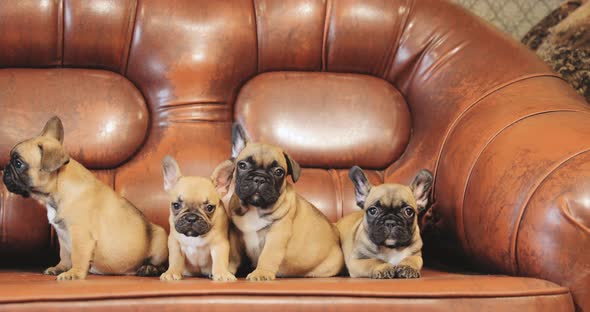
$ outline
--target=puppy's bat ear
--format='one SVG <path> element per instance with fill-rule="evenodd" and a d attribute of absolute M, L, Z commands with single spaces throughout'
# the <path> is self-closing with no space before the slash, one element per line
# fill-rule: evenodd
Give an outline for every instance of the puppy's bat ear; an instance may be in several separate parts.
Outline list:
<path fill-rule="evenodd" d="M 226 160 L 218 165 L 214 170 L 211 176 L 211 180 L 212 180 L 218 194 L 222 197 L 226 195 L 229 189 L 233 175 L 234 166 L 234 162 L 230 160 Z"/>
<path fill-rule="evenodd" d="M 235 122 L 232 127 L 232 146 L 231 159 L 234 160 L 238 157 L 239 153 L 244 149 L 249 141 L 249 139 L 241 125 L 239 123 Z"/>
<path fill-rule="evenodd" d="M 349 177 L 353 183 L 355 190 L 355 197 L 357 205 L 362 209 L 364 209 L 364 204 L 372 186 L 363 170 L 357 166 L 353 166 L 349 172 Z"/>
<path fill-rule="evenodd" d="M 53 138 L 60 142 L 60 144 L 63 144 L 64 136 L 64 132 L 63 125 L 61 121 L 58 116 L 54 116 L 48 120 L 45 125 L 42 131 L 41 136 L 44 136 Z"/>
<path fill-rule="evenodd" d="M 431 172 L 423 168 L 416 176 L 410 186 L 416 201 L 418 213 L 422 212 L 430 206 L 431 202 L 431 194 L 433 182 L 433 176 Z"/>
<path fill-rule="evenodd" d="M 57 170 L 69 162 L 70 158 L 62 145 L 55 142 L 50 141 L 46 141 L 43 143 L 39 143 L 38 146 L 40 150 L 41 155 L 41 159 L 40 164 L 41 170 L 48 172 L 53 172 Z"/>
<path fill-rule="evenodd" d="M 290 174 L 292 178 L 293 182 L 297 182 L 301 174 L 301 169 L 299 164 L 294 160 L 286 153 L 284 151 L 284 156 L 286 160 L 288 174 Z"/>
<path fill-rule="evenodd" d="M 170 191 L 175 185 L 182 176 L 180 169 L 175 159 L 171 156 L 168 155 L 163 158 L 162 164 L 163 173 L 164 181 L 164 187 L 165 191 Z"/>

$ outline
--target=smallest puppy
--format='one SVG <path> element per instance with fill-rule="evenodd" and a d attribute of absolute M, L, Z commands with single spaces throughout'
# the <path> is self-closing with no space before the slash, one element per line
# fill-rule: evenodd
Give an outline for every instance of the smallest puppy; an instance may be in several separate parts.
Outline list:
<path fill-rule="evenodd" d="M 417 221 L 417 216 L 429 206 L 433 178 L 431 173 L 424 169 L 419 172 L 409 187 L 397 184 L 384 184 L 377 186 L 371 185 L 362 169 L 355 165 L 349 172 L 349 176 L 355 186 L 355 196 L 357 204 L 363 211 L 354 212 L 341 219 L 337 224 L 339 232 L 346 265 L 351 277 L 369 277 L 378 279 L 397 278 L 418 278 L 423 264 L 421 253 L 422 243 Z"/>
<path fill-rule="evenodd" d="M 166 156 L 163 161 L 164 188 L 169 196 L 171 213 L 169 218 L 170 232 L 168 240 L 169 256 L 169 269 L 160 276 L 160 280 L 180 280 L 184 276 L 191 276 L 198 275 L 207 276 L 216 281 L 232 281 L 236 280 L 234 275 L 240 263 L 240 254 L 238 249 L 237 238 L 234 232 L 230 227 L 230 222 L 221 198 L 227 193 L 233 171 L 233 163 L 228 160 L 219 165 L 214 171 L 211 178 L 194 176 L 182 176 L 177 162 L 170 156 Z"/>

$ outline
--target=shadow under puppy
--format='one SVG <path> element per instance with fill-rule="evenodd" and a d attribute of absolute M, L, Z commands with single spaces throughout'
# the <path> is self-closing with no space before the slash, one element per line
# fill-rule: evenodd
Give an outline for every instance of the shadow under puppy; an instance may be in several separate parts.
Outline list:
<path fill-rule="evenodd" d="M 300 173 L 300 167 L 288 154 L 278 147 L 267 144 L 249 142 L 244 131 L 239 124 L 234 124 L 232 131 L 232 158 L 236 166 L 234 173 L 235 191 L 230 200 L 230 210 L 232 221 L 239 230 L 248 257 L 256 269 L 246 277 L 251 281 L 273 280 L 277 277 L 327 277 L 337 275 L 342 270 L 344 263 L 337 230 L 320 211 L 296 192 L 293 185 L 287 181 L 287 175 L 291 175 L 294 182 L 298 180 Z"/>
<path fill-rule="evenodd" d="M 234 275 L 240 263 L 240 254 L 238 240 L 221 199 L 228 191 L 232 176 L 233 163 L 227 160 L 219 165 L 214 171 L 211 178 L 195 176 L 182 176 L 177 162 L 170 156 L 166 156 L 163 161 L 164 188 L 168 194 L 170 202 L 170 233 L 168 238 L 169 258 L 169 269 L 160 276 L 161 280 L 180 280 L 183 276 L 203 275 L 217 281 L 231 281 L 236 280 Z"/>
<path fill-rule="evenodd" d="M 63 146 L 64 133 L 62 123 L 58 117 L 53 117 L 46 124 L 40 135 L 17 144 L 10 152 L 10 161 L 4 169 L 3 181 L 10 192 L 35 199 L 46 206 L 49 222 L 57 232 L 60 248 L 60 261 L 56 266 L 46 269 L 44 274 L 57 275 L 57 280 L 85 279 L 89 271 L 96 274 L 121 274 L 158 275 L 163 271 L 161 267 L 167 259 L 166 233 L 163 228 L 149 222 L 137 208 L 95 177 L 92 173 L 68 155 Z"/>
<path fill-rule="evenodd" d="M 429 206 L 433 178 L 431 173 L 424 169 L 419 172 L 409 187 L 398 184 L 384 184 L 376 186 L 371 185 L 361 168 L 355 166 L 350 170 L 349 175 L 355 187 L 355 196 L 357 204 L 363 210 L 352 213 L 343 218 L 337 223 L 347 268 L 351 277 L 368 277 L 380 279 L 387 278 L 418 278 L 423 264 L 423 260 L 421 254 L 422 242 L 416 217 Z"/>

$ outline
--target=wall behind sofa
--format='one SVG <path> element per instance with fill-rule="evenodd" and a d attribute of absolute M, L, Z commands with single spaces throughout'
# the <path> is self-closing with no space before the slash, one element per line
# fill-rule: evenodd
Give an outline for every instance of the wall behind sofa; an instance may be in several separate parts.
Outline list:
<path fill-rule="evenodd" d="M 462 5 L 476 14 L 482 17 L 490 22 L 500 29 L 510 34 L 518 40 L 543 18 L 560 5 L 565 0 L 452 0 Z"/>

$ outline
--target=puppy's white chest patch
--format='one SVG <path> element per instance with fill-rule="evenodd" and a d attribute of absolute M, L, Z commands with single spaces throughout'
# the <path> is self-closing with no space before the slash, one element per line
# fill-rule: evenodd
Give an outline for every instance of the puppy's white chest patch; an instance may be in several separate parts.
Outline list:
<path fill-rule="evenodd" d="M 254 208 L 250 208 L 243 216 L 239 216 L 235 215 L 233 217 L 234 224 L 244 233 L 249 232 L 255 232 L 268 226 L 272 221 L 265 218 L 261 218 L 258 214 L 257 210 Z"/>
<path fill-rule="evenodd" d="M 261 242 L 261 237 L 264 237 L 264 233 L 259 233 L 259 231 L 268 227 L 273 222 L 266 218 L 261 218 L 255 208 L 251 208 L 242 216 L 233 216 L 232 219 L 237 228 L 242 232 L 247 255 L 256 267 L 258 259 L 262 249 Z"/>
<path fill-rule="evenodd" d="M 60 241 L 64 243 L 64 248 L 69 252 L 71 252 L 71 240 L 68 232 L 64 224 L 60 220 L 56 220 L 57 216 L 56 208 L 48 204 L 46 206 L 48 220 L 55 230 L 60 240 Z"/>
<path fill-rule="evenodd" d="M 187 261 L 193 266 L 199 267 L 201 271 L 210 271 L 210 267 L 212 264 L 211 256 L 211 252 L 208 241 L 201 237 L 190 237 L 179 233 L 175 233 L 175 237 L 179 243 L 181 250 L 184 254 Z"/>
<path fill-rule="evenodd" d="M 399 251 L 395 249 L 383 248 L 379 254 L 379 259 L 386 262 L 390 263 L 392 265 L 397 265 L 404 259 L 412 255 L 412 251 L 408 248 L 405 249 L 401 251 Z"/>

